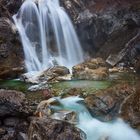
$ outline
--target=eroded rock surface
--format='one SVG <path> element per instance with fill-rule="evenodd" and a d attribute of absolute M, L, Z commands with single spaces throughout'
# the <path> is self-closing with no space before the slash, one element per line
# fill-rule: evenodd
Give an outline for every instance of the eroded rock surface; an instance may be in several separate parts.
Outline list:
<path fill-rule="evenodd" d="M 66 122 L 58 121 L 59 120 L 54 120 L 47 118 L 34 118 L 31 123 L 30 125 L 29 132 L 29 140 L 82 140 L 81 136 L 80 135 L 80 130 L 77 129 L 72 125 Z"/>
<path fill-rule="evenodd" d="M 123 119 L 127 121 L 134 127 L 140 130 L 140 89 L 138 84 L 138 87 L 136 89 L 136 93 L 131 95 L 126 98 L 122 104 L 120 111 L 120 115 Z"/>
<path fill-rule="evenodd" d="M 105 59 L 109 57 L 107 56 L 113 55 L 120 56 L 120 53 L 134 37 L 138 34 L 140 26 L 140 14 L 139 16 L 140 10 L 140 1 L 136 0 L 130 1 L 132 0 L 122 0 L 124 1 L 116 0 L 111 0 L 113 1 L 107 0 L 61 0 L 62 3 L 71 17 L 75 24 L 76 29 L 79 37 L 82 43 L 83 48 L 89 55 L 93 56 L 97 56 L 101 57 Z M 136 59 L 133 54 L 139 53 L 139 47 L 138 43 L 133 42 L 133 43 L 129 45 L 129 51 L 127 51 L 125 60 L 123 60 L 119 57 L 117 64 L 120 61 L 124 61 L 128 65 L 134 65 L 136 61 L 131 61 L 131 63 L 128 62 L 133 59 L 136 60 Z M 121 55 L 121 57 L 125 57 L 123 56 Z"/>
<path fill-rule="evenodd" d="M 13 24 L 8 18 L 3 18 L 5 17 L 1 18 L 0 19 L 0 79 L 16 78 L 17 77 L 24 71 L 23 64 L 23 58 L 22 47 L 16 34 L 15 33 L 14 29 L 12 29 L 14 25 Z"/>
<path fill-rule="evenodd" d="M 0 89 L 0 117 L 11 116 L 18 116 L 20 115 L 27 116 L 32 113 L 32 111 L 29 107 L 28 105 L 27 107 L 27 101 L 24 94 L 21 92 L 16 91 L 12 90 L 6 90 Z"/>
<path fill-rule="evenodd" d="M 87 61 L 77 65 L 73 67 L 73 78 L 75 79 L 90 80 L 100 80 L 107 79 L 108 77 L 108 71 L 109 73 L 107 66 L 106 68 L 106 64 L 103 59 L 99 58 L 94 59 L 88 60 Z"/>
<path fill-rule="evenodd" d="M 26 100 L 25 95 L 21 92 L 16 91 L 12 90 L 6 90 L 0 89 L 0 118 L 1 122 L 0 127 L 0 139 L 3 140 L 27 140 L 27 133 L 29 125 L 29 122 L 27 121 L 27 117 L 33 114 L 33 112 Z"/>
<path fill-rule="evenodd" d="M 47 70 L 36 72 L 26 73 L 22 75 L 21 76 L 21 80 L 29 83 L 40 83 L 41 85 L 41 82 L 56 82 L 65 80 L 69 79 L 69 73 L 70 75 L 69 69 L 63 66 L 55 66 L 51 68 L 48 68 Z"/>
<path fill-rule="evenodd" d="M 86 97 L 85 101 L 91 112 L 94 116 L 98 117 L 102 120 L 109 120 L 115 118 L 119 116 L 119 111 L 122 103 L 129 95 L 133 95 L 135 92 L 135 91 L 134 87 L 132 87 L 126 84 L 121 84 L 123 85 L 117 85 L 108 89 L 97 92 L 90 95 Z"/>

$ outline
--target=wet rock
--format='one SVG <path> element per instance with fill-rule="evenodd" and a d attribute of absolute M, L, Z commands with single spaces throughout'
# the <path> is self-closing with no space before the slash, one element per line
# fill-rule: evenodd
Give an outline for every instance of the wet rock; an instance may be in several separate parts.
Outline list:
<path fill-rule="evenodd" d="M 4 117 L 8 115 L 11 116 L 15 116 L 22 115 L 23 118 L 23 116 L 27 116 L 33 113 L 32 112 L 32 111 L 28 105 L 27 107 L 27 101 L 24 94 L 21 92 L 16 91 L 12 90 L 5 90 L 1 89 L 0 92 L 0 117 Z"/>
<path fill-rule="evenodd" d="M 71 124 L 77 124 L 78 122 L 77 118 L 78 120 L 76 112 L 65 110 L 61 110 L 63 111 L 58 111 L 52 114 L 50 117 L 52 119 L 63 121 L 68 122 Z"/>
<path fill-rule="evenodd" d="M 85 62 L 77 65 L 73 67 L 73 78 L 75 79 L 79 79 L 94 80 L 102 80 L 108 78 L 108 71 L 109 73 L 107 66 L 106 68 L 106 63 L 102 60 L 104 59 L 98 58 L 94 59 L 92 59 Z"/>
<path fill-rule="evenodd" d="M 128 121 L 131 125 L 132 126 L 140 130 L 140 89 L 138 84 L 137 90 L 135 94 L 132 94 L 125 99 L 121 106 L 120 112 L 120 116 L 125 120 Z"/>
<path fill-rule="evenodd" d="M 59 110 L 59 108 L 57 112 L 55 108 L 52 107 L 55 106 L 59 106 L 59 105 L 61 106 L 57 100 L 58 99 L 52 98 L 48 99 L 50 100 L 45 100 L 39 103 L 37 107 L 37 109 L 35 113 L 37 116 L 41 117 L 45 117 L 57 120 L 59 120 L 71 123 L 72 124 L 76 124 L 78 120 L 76 112 L 71 111 L 67 110 Z"/>
<path fill-rule="evenodd" d="M 20 80 L 26 82 L 26 83 L 30 83 L 37 84 L 41 82 L 40 79 L 40 78 L 43 74 L 44 73 L 40 71 L 38 72 L 31 72 L 23 74 L 20 76 Z M 48 79 L 44 79 L 44 81 L 46 80 Z"/>
<path fill-rule="evenodd" d="M 58 103 L 56 99 L 54 98 L 50 98 L 50 99 L 42 101 L 38 104 L 37 109 L 35 113 L 37 116 L 41 117 L 45 116 L 49 116 L 48 117 L 52 115 L 53 113 L 52 109 L 49 107 L 52 105 L 58 105 Z"/>
<path fill-rule="evenodd" d="M 36 85 L 33 85 L 28 88 L 29 91 L 36 91 L 41 90 L 45 90 L 49 89 L 49 84 L 48 86 L 47 82 L 42 82 Z"/>
<path fill-rule="evenodd" d="M 120 84 L 122 85 L 117 85 L 111 88 L 107 89 L 103 91 L 99 91 L 90 95 L 87 96 L 87 98 L 85 98 L 85 101 L 88 107 L 93 115 L 100 118 L 102 120 L 109 120 L 115 118 L 119 116 L 119 111 L 122 103 L 127 97 L 135 92 L 134 87 L 130 86 L 126 84 Z"/>
<path fill-rule="evenodd" d="M 70 74 L 69 69 L 63 66 L 56 66 L 54 67 L 49 69 L 45 71 L 44 72 L 44 76 L 47 77 L 48 82 L 52 82 L 61 81 L 62 78 L 62 81 L 65 79 L 65 76 L 67 80 L 67 75 L 69 75 Z M 64 79 L 63 78 L 64 76 Z"/>
<path fill-rule="evenodd" d="M 44 83 L 45 81 L 48 82 L 56 82 L 66 80 L 68 79 L 66 78 L 70 78 L 66 76 L 70 74 L 69 69 L 63 66 L 55 66 L 52 68 L 50 68 L 44 71 L 36 72 L 32 72 L 21 75 L 21 80 L 26 81 L 24 82 L 35 83 L 40 83 L 40 82 Z"/>
<path fill-rule="evenodd" d="M 29 132 L 29 140 L 82 140 L 82 138 L 80 136 L 80 130 L 76 129 L 73 125 L 69 124 L 69 123 L 56 120 L 54 120 L 47 118 L 34 118 L 34 121 L 33 119 L 30 125 Z"/>

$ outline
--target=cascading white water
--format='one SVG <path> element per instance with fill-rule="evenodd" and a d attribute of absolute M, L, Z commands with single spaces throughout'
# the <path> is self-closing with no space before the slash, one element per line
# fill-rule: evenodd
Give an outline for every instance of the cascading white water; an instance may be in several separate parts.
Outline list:
<path fill-rule="evenodd" d="M 54 98 L 62 105 L 58 108 L 54 106 L 52 107 L 61 110 L 69 110 L 77 112 L 79 119 L 78 123 L 76 126 L 82 130 L 86 135 L 86 140 L 140 140 L 140 135 L 128 125 L 125 123 L 120 119 L 117 120 L 113 122 L 102 122 L 92 117 L 84 105 L 78 102 L 84 101 L 83 100 L 83 99 L 76 96 L 77 97 L 69 97 L 62 99 L 58 98 Z"/>
<path fill-rule="evenodd" d="M 28 72 L 35 71 L 40 71 L 50 67 L 54 65 L 54 63 L 60 65 L 68 67 L 69 69 L 73 66 L 83 61 L 83 53 L 79 42 L 73 26 L 68 16 L 62 7 L 60 7 L 59 0 L 25 0 L 17 14 L 13 16 L 15 23 L 20 35 L 22 41 L 25 57 L 25 62 L 27 69 Z"/>

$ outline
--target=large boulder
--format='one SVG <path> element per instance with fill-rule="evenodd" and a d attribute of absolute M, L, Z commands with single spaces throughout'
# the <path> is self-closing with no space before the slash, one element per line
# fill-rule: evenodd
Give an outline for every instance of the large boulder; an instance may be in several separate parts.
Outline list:
<path fill-rule="evenodd" d="M 47 77 L 47 81 L 50 82 L 60 81 L 63 80 L 61 81 L 65 80 L 65 76 L 66 78 L 69 73 L 70 75 L 70 73 L 69 69 L 64 66 L 54 66 L 54 67 L 49 69 L 45 71 L 44 72 L 44 76 Z"/>
<path fill-rule="evenodd" d="M 27 133 L 29 125 L 28 121 L 27 120 L 28 117 L 33 114 L 33 112 L 26 99 L 24 94 L 21 92 L 20 92 L 13 90 L 8 90 L 0 89 L 0 118 L 1 122 L 0 127 L 0 139 L 3 140 L 27 140 Z"/>
<path fill-rule="evenodd" d="M 85 99 L 85 101 L 92 114 L 96 117 L 98 117 L 102 120 L 111 120 L 119 116 L 119 111 L 122 103 L 128 96 L 133 94 L 135 91 L 134 87 L 131 86 L 127 84 L 120 84 L 105 90 L 98 91 L 95 93 L 88 95 Z"/>
<path fill-rule="evenodd" d="M 32 110 L 31 109 L 28 105 L 28 103 L 26 99 L 24 94 L 21 92 L 16 91 L 12 90 L 8 90 L 0 89 L 0 118 L 2 118 L 6 116 L 18 116 L 22 115 L 22 117 L 24 116 L 28 116 L 32 114 Z"/>
<path fill-rule="evenodd" d="M 108 77 L 108 71 L 109 73 L 107 66 L 106 68 L 106 63 L 102 60 L 104 59 L 98 58 L 94 59 L 88 60 L 87 61 L 77 65 L 73 67 L 72 71 L 73 73 L 73 78 L 75 79 L 90 80 L 100 80 L 107 79 Z"/>
<path fill-rule="evenodd" d="M 75 126 L 66 122 L 55 120 L 47 118 L 33 118 L 33 120 L 31 122 L 29 129 L 29 140 L 82 140 L 81 136 L 80 132 L 81 133 L 78 129 L 74 127 Z"/>
<path fill-rule="evenodd" d="M 56 82 L 70 79 L 69 74 L 70 74 L 69 69 L 64 66 L 55 66 L 53 67 L 43 71 L 34 72 L 26 73 L 22 75 L 21 76 L 21 80 L 26 82 L 33 83 L 39 83 L 47 81 L 48 82 Z"/>

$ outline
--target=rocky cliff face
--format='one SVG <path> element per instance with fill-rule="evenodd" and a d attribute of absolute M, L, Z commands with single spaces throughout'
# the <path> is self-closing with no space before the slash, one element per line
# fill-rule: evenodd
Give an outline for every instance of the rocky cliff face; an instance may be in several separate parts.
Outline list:
<path fill-rule="evenodd" d="M 21 0 L 11 0 L 9 1 L 3 0 L 1 1 L 0 2 L 0 79 L 10 78 L 14 78 L 18 76 L 21 72 L 23 72 L 22 64 L 23 58 L 23 53 L 21 44 L 19 38 L 18 34 L 16 32 L 14 25 L 12 21 L 12 15 L 18 10 L 21 3 Z"/>
<path fill-rule="evenodd" d="M 130 59 L 132 59 L 137 56 L 136 55 L 139 49 L 139 43 L 138 39 L 132 43 L 130 45 L 129 43 L 137 34 L 139 32 L 140 22 L 140 1 L 138 0 L 126 0 L 122 1 L 118 0 L 61 0 L 64 6 L 70 15 L 75 24 L 75 26 L 77 30 L 78 35 L 82 43 L 81 43 L 85 51 L 90 55 L 95 57 L 96 56 L 100 56 L 104 58 L 105 60 L 110 54 L 114 54 L 117 55 L 121 50 L 127 46 L 130 46 L 127 48 L 129 48 L 126 55 L 131 54 L 132 55 Z"/>

